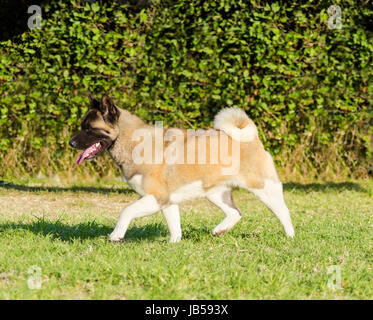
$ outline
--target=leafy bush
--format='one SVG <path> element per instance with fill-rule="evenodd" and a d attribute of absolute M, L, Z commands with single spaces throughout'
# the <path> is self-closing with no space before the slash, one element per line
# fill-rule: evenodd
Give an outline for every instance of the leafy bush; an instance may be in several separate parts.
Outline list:
<path fill-rule="evenodd" d="M 33 174 L 42 171 L 48 174 L 65 170 L 74 152 L 67 147 L 68 139 L 78 128 L 81 117 L 88 108 L 87 93 L 100 95 L 108 90 L 115 98 L 117 104 L 134 112 L 147 121 L 163 120 L 166 124 L 193 128 L 210 126 L 215 112 L 227 106 L 236 106 L 245 109 L 249 116 L 258 124 L 263 142 L 276 158 L 287 175 L 330 177 L 338 175 L 366 176 L 369 170 L 373 129 L 373 96 L 372 75 L 373 43 L 369 25 L 373 17 L 373 7 L 355 0 L 333 1 L 342 8 L 342 29 L 328 29 L 328 2 L 305 0 L 296 2 L 278 1 L 239 0 L 209 1 L 157 1 L 136 3 L 118 2 L 93 2 L 70 0 L 42 6 L 47 19 L 43 19 L 42 27 L 0 43 L 0 83 L 1 139 L 0 146 L 2 166 L 0 170 L 3 175 Z M 90 165 L 90 169 L 105 174 L 111 170 L 104 158 Z"/>

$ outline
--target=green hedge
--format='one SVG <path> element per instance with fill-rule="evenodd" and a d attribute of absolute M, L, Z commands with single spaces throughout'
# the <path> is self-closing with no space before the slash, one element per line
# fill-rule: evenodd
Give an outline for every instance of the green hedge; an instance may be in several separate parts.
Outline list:
<path fill-rule="evenodd" d="M 0 171 L 3 175 L 21 173 L 35 174 L 41 170 L 50 173 L 66 169 L 66 165 L 74 152 L 67 147 L 68 138 L 77 130 L 81 117 L 87 109 L 87 93 L 100 95 L 109 90 L 119 105 L 133 111 L 148 121 L 163 120 L 166 124 L 197 128 L 210 126 L 215 112 L 227 106 L 236 106 L 244 109 L 258 125 L 265 145 L 285 167 L 289 162 L 294 170 L 321 172 L 343 172 L 357 176 L 367 175 L 371 159 L 370 143 L 373 131 L 373 58 L 373 41 L 369 26 L 373 18 L 373 6 L 365 1 L 332 1 L 342 8 L 342 29 L 329 29 L 327 25 L 329 2 L 306 0 L 294 2 L 284 1 L 243 1 L 237 0 L 211 1 L 175 1 L 131 2 L 91 2 L 70 0 L 43 5 L 43 20 L 42 27 L 0 43 L 0 148 L 2 165 Z M 105 173 L 110 169 L 98 160 L 91 168 Z"/>

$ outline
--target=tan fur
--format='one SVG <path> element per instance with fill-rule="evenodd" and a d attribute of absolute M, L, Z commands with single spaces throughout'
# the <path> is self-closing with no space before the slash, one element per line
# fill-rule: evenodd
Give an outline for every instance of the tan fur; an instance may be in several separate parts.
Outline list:
<path fill-rule="evenodd" d="M 279 180 L 276 171 L 274 167 L 272 157 L 264 149 L 263 145 L 258 137 L 249 142 L 240 142 L 240 168 L 238 174 L 234 175 L 223 175 L 222 172 L 224 165 L 220 163 L 220 156 L 218 164 L 199 164 L 196 158 L 195 164 L 187 164 L 187 143 L 184 143 L 184 164 L 175 164 L 169 165 L 164 162 L 161 164 L 144 164 L 138 165 L 133 162 L 132 157 L 132 151 L 139 142 L 132 141 L 133 132 L 138 129 L 143 128 L 151 130 L 153 141 L 153 160 L 154 158 L 155 145 L 154 138 L 154 127 L 146 124 L 136 116 L 131 114 L 125 110 L 120 109 L 120 116 L 118 122 L 118 127 L 113 134 L 118 134 L 117 138 L 115 143 L 109 151 L 110 155 L 121 169 L 126 180 L 129 181 L 134 175 L 139 174 L 142 176 L 142 189 L 146 194 L 154 195 L 161 205 L 165 205 L 169 203 L 171 194 L 180 188 L 195 181 L 202 181 L 203 190 L 207 191 L 220 185 L 227 184 L 230 186 L 237 186 L 241 184 L 253 189 L 259 189 L 263 188 L 265 179 L 269 179 L 278 182 Z M 210 154 L 210 144 L 217 141 L 211 141 L 214 139 L 220 139 L 219 134 L 215 137 L 206 137 L 207 160 Z M 98 120 L 94 125 L 105 130 L 113 132 L 113 128 L 108 129 L 106 124 L 102 121 Z M 231 156 L 232 148 L 232 138 L 228 136 L 229 150 Z M 171 142 L 164 141 L 164 150 Z M 183 130 L 184 138 L 185 142 L 187 137 L 187 131 Z M 196 151 L 198 147 L 198 139 L 196 139 Z M 164 135 L 167 129 L 163 129 Z"/>

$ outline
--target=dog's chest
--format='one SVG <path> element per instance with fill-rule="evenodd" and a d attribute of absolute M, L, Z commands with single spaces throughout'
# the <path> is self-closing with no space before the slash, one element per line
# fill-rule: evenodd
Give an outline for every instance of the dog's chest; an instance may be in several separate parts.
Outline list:
<path fill-rule="evenodd" d="M 130 187 L 134 189 L 137 193 L 143 196 L 145 195 L 145 191 L 143 189 L 142 184 L 143 176 L 139 174 L 135 174 L 130 180 L 126 181 Z"/>

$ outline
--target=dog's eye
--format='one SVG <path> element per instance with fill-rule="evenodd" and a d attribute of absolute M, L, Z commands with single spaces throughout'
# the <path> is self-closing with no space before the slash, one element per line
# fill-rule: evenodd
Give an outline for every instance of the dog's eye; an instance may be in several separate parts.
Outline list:
<path fill-rule="evenodd" d="M 92 128 L 92 131 L 99 133 L 111 134 L 110 133 L 110 132 L 104 129 L 100 128 Z"/>
<path fill-rule="evenodd" d="M 97 132 L 94 128 L 89 127 L 85 129 L 85 132 L 89 134 L 93 134 Z"/>
<path fill-rule="evenodd" d="M 104 133 L 109 135 L 110 133 L 110 132 L 104 129 L 100 128 L 94 128 L 90 127 L 89 129 L 88 127 L 88 131 L 100 134 L 101 132 L 101 134 Z"/>

